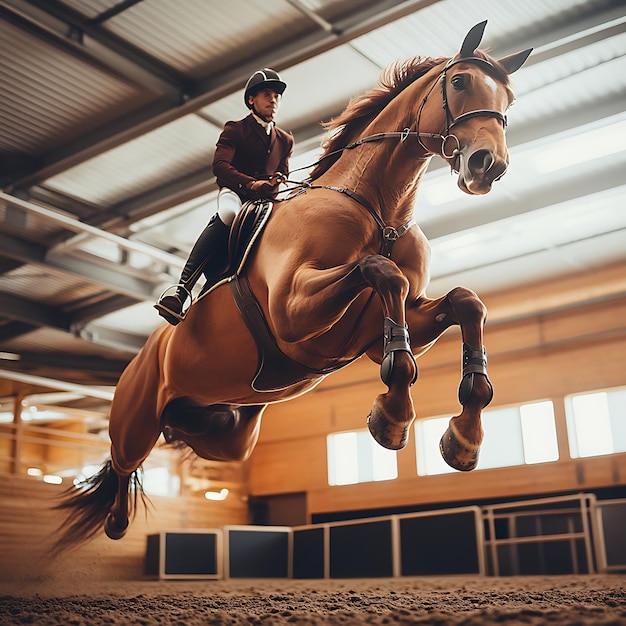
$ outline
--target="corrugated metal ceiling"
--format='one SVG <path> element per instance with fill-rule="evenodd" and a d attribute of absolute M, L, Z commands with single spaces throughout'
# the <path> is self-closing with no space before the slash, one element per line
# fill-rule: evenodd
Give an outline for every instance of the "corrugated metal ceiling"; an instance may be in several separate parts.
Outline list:
<path fill-rule="evenodd" d="M 127 112 L 142 105 L 149 100 L 140 90 L 65 50 L 10 23 L 0 21 L 0 54 L 12 61 L 2 65 L 2 88 L 0 92 L 0 149 L 18 153 L 41 154 L 57 146 L 62 145 Z"/>
<path fill-rule="evenodd" d="M 116 0 L 0 0 L 0 182 L 5 192 L 166 251 L 175 251 L 177 261 L 143 255 L 60 224 L 0 198 L 0 294 L 9 294 L 0 305 L 0 347 L 31 354 L 59 351 L 62 378 L 98 381 L 103 358 L 116 367 L 130 355 L 96 343 L 128 342 L 130 352 L 160 320 L 149 307 L 161 288 L 176 279 L 180 265 L 215 206 L 215 183 L 210 170 L 214 146 L 224 121 L 245 116 L 241 88 L 255 66 L 275 65 L 288 84 L 278 123 L 293 132 L 297 142 L 292 167 L 313 162 L 325 135 L 319 123 L 339 113 L 351 98 L 374 86 L 380 69 L 398 58 L 454 55 L 467 28 L 488 17 L 485 44 L 499 56 L 531 45 L 537 48 L 527 65 L 512 77 L 518 100 L 509 113 L 512 167 L 499 188 L 483 199 L 469 198 L 456 191 L 442 163 L 434 161 L 418 197 L 417 213 L 434 246 L 432 291 L 445 289 L 452 280 L 488 292 L 515 281 L 521 284 L 626 260 L 623 172 L 624 148 L 551 173 L 540 170 L 541 156 L 586 129 L 621 129 L 626 93 L 626 17 L 622 0 L 480 0 L 404 0 L 268 0 L 264 3 L 148 0 L 121 4 Z M 76 329 L 98 329 L 75 338 L 72 328 L 45 331 L 45 321 L 62 319 Z M 37 368 L 36 360 L 11 366 Z M 572 223 L 557 232 L 566 214 Z"/>

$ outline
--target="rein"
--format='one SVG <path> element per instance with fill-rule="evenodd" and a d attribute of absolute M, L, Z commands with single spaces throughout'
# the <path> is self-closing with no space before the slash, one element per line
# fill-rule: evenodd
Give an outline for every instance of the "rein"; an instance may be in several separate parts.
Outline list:
<path fill-rule="evenodd" d="M 506 130 L 507 124 L 507 116 L 499 111 L 488 109 L 478 109 L 466 112 L 454 117 L 449 107 L 447 91 L 447 70 L 460 63 L 472 63 L 479 66 L 495 69 L 492 63 L 479 57 L 472 56 L 455 60 L 450 59 L 430 88 L 421 102 L 417 115 L 415 132 L 407 128 L 401 131 L 375 133 L 357 140 L 343 147 L 324 155 L 315 163 L 292 170 L 294 172 L 314 167 L 325 159 L 342 152 L 353 149 L 366 143 L 389 139 L 398 139 L 401 143 L 414 136 L 427 155 L 437 154 L 425 146 L 421 139 L 441 139 L 441 150 L 439 154 L 445 159 L 461 159 L 463 155 L 459 139 L 450 131 L 457 125 L 475 117 L 492 117 L 500 121 Z M 395 241 L 404 235 L 417 222 L 413 219 L 397 227 L 388 226 L 367 199 L 361 195 L 346 188 L 323 185 L 316 185 L 305 182 L 285 181 L 294 182 L 295 187 L 283 191 L 300 190 L 296 193 L 303 193 L 308 189 L 329 189 L 346 195 L 364 207 L 379 226 L 383 238 L 380 254 L 390 258 Z M 422 112 L 430 96 L 439 81 L 446 118 L 445 134 L 420 132 L 419 128 Z M 451 154 L 446 154 L 446 144 L 449 139 L 454 139 L 456 147 Z"/>
<path fill-rule="evenodd" d="M 388 139 L 398 139 L 403 142 L 410 137 L 415 137 L 427 154 L 435 154 L 422 143 L 421 139 L 440 139 L 442 143 L 440 155 L 445 158 L 452 158 L 460 153 L 460 143 L 457 137 L 449 132 L 453 127 L 469 119 L 480 116 L 487 117 L 493 117 L 501 121 L 505 130 L 508 124 L 507 116 L 498 111 L 489 109 L 479 109 L 463 113 L 455 117 L 451 114 L 447 94 L 447 71 L 452 67 L 461 63 L 472 63 L 479 66 L 484 66 L 495 69 L 492 63 L 479 57 L 466 57 L 455 61 L 451 59 L 446 65 L 432 85 L 423 99 L 419 108 L 416 123 L 417 131 L 412 131 L 407 127 L 401 131 L 397 131 L 376 133 L 357 140 L 343 147 L 324 155 L 314 163 L 294 169 L 290 173 L 301 171 L 315 167 L 325 159 L 347 150 L 351 150 L 363 144 Z M 437 84 L 439 79 L 441 83 L 441 87 L 443 103 L 442 107 L 446 114 L 446 125 L 445 134 L 437 133 L 419 132 L 419 124 L 423 109 L 429 97 Z M 453 137 L 457 144 L 457 148 L 449 156 L 445 151 L 446 141 Z"/>

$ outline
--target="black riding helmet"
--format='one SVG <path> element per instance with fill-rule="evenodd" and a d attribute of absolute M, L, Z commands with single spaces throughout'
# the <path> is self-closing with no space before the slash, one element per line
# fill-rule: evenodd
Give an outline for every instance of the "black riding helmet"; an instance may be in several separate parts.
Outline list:
<path fill-rule="evenodd" d="M 246 107 L 250 109 L 252 108 L 248 101 L 248 96 L 253 95 L 262 88 L 268 88 L 282 95 L 287 86 L 286 83 L 281 80 L 279 74 L 273 70 L 265 67 L 264 69 L 258 70 L 250 77 L 246 84 L 244 92 L 244 100 Z"/>

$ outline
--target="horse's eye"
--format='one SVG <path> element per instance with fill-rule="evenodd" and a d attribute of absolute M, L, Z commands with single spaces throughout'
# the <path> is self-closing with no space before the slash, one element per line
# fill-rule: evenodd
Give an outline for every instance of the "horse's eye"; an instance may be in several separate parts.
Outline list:
<path fill-rule="evenodd" d="M 456 75 L 451 78 L 451 83 L 453 87 L 457 90 L 463 90 L 465 87 L 465 83 L 463 75 L 459 74 Z"/>

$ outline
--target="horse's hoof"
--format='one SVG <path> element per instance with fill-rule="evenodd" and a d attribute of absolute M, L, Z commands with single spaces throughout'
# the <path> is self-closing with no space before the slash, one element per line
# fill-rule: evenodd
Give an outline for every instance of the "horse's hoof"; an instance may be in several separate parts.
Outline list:
<path fill-rule="evenodd" d="M 463 443 L 459 434 L 454 432 L 450 425 L 440 440 L 440 451 L 443 458 L 448 465 L 453 468 L 460 471 L 470 471 L 476 468 L 478 463 L 479 451 L 479 446 L 473 446 L 468 443 Z"/>
<path fill-rule="evenodd" d="M 405 447 L 408 441 L 409 431 L 409 427 L 400 426 L 389 421 L 381 412 L 375 403 L 368 416 L 367 421 L 369 430 L 373 438 L 382 446 L 388 449 L 395 450 L 399 450 Z"/>
<path fill-rule="evenodd" d="M 121 528 L 116 524 L 115 519 L 112 514 L 109 514 L 105 520 L 104 529 L 105 533 L 110 539 L 114 540 L 118 540 L 122 538 L 126 534 L 128 527 L 128 520 L 126 520 L 126 524 Z"/>

